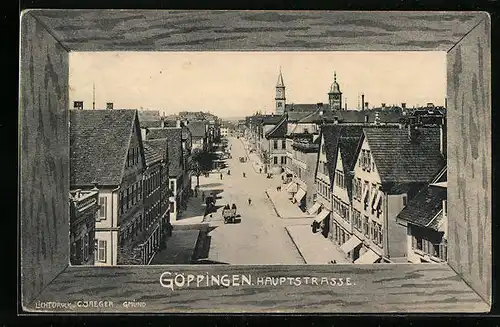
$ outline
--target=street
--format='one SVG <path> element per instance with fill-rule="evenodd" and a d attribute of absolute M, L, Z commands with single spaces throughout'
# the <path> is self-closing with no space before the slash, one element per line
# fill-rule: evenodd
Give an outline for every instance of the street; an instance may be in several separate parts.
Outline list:
<path fill-rule="evenodd" d="M 220 180 L 220 174 L 212 173 L 208 178 L 200 176 L 200 190 L 208 194 L 209 190 L 217 190 L 218 196 L 216 206 L 218 211 L 205 218 L 210 227 L 205 243 L 206 251 L 204 260 L 233 264 L 304 264 L 303 260 L 292 242 L 285 229 L 287 222 L 277 216 L 265 192 L 266 188 L 277 187 L 281 182 L 280 176 L 275 176 L 271 179 L 267 179 L 265 174 L 260 174 L 254 170 L 250 161 L 241 164 L 238 158 L 247 156 L 241 140 L 234 137 L 228 137 L 232 158 L 227 160 L 228 168 L 221 170 L 224 179 Z M 222 216 L 222 206 L 235 203 L 237 207 L 237 213 L 242 217 L 235 223 L 224 224 Z M 227 174 L 229 168 L 231 175 Z M 248 204 L 249 197 L 252 202 Z M 242 177 L 244 172 L 247 177 Z"/>

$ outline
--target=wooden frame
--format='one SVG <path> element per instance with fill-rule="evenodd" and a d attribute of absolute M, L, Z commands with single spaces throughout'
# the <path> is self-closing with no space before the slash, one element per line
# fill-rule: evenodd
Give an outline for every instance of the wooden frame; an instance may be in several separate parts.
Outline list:
<path fill-rule="evenodd" d="M 203 12 L 128 10 L 28 10 L 21 16 L 20 73 L 20 172 L 21 302 L 24 312 L 235 312 L 347 313 L 414 312 L 487 312 L 491 305 L 491 167 L 490 16 L 483 12 L 253 12 L 213 11 Z M 448 90 L 448 170 L 449 264 L 423 265 L 401 264 L 304 266 L 203 266 L 69 267 L 69 178 L 68 95 L 68 52 L 73 51 L 112 51 L 245 50 L 260 51 L 293 50 L 430 50 L 447 52 Z M 279 285 L 275 286 L 192 287 L 173 290 L 159 286 L 160 275 L 165 271 L 188 274 L 252 274 L 252 280 L 262 277 L 312 276 L 350 278 L 354 286 Z M 78 307 L 79 301 L 113 301 L 113 306 Z M 145 301 L 146 306 L 124 307 L 122 301 Z M 222 27 L 229 28 L 225 34 L 213 32 Z"/>

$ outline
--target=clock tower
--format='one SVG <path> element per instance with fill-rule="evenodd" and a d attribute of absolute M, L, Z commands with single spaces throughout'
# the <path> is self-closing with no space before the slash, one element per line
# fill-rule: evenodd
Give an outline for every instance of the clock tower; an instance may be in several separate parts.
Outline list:
<path fill-rule="evenodd" d="M 339 85 L 336 80 L 336 74 L 334 71 L 334 81 L 331 86 L 331 88 L 329 94 L 328 92 L 330 109 L 333 110 L 342 110 L 342 93 L 340 89 Z"/>
<path fill-rule="evenodd" d="M 281 68 L 280 68 L 278 80 L 275 88 L 276 92 L 275 100 L 276 106 L 276 114 L 281 115 L 285 112 L 286 97 L 285 96 L 285 87 L 281 71 Z"/>

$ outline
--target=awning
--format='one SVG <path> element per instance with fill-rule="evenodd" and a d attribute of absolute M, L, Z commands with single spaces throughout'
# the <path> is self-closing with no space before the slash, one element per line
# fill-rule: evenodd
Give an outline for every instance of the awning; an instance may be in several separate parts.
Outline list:
<path fill-rule="evenodd" d="M 363 242 L 357 237 L 353 235 L 353 236 L 340 247 L 342 251 L 346 253 L 347 254 Z"/>
<path fill-rule="evenodd" d="M 369 249 L 367 251 L 356 260 L 353 262 L 356 264 L 372 264 L 376 262 L 380 257 L 378 254 L 373 251 Z"/>
<path fill-rule="evenodd" d="M 305 191 L 301 188 L 300 187 L 294 197 L 299 204 L 300 202 L 305 195 L 306 193 L 306 191 Z"/>
<path fill-rule="evenodd" d="M 375 210 L 377 210 L 379 203 L 381 199 L 382 193 L 382 191 L 378 190 L 378 192 L 372 207 Z"/>
<path fill-rule="evenodd" d="M 324 220 L 330 213 L 330 211 L 325 209 L 323 210 L 315 217 L 314 221 L 318 222 L 318 223 Z"/>
<path fill-rule="evenodd" d="M 294 193 L 297 192 L 297 184 L 293 182 L 292 182 L 286 187 L 286 191 Z"/>
<path fill-rule="evenodd" d="M 312 215 L 316 214 L 318 210 L 321 206 L 321 203 L 317 202 L 315 202 L 315 203 L 308 211 L 308 213 Z"/>

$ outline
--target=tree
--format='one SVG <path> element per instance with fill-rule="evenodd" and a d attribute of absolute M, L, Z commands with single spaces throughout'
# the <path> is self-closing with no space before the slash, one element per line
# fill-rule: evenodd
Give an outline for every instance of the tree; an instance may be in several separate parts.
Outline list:
<path fill-rule="evenodd" d="M 270 163 L 270 155 L 268 151 L 267 150 L 263 150 L 261 153 L 261 158 L 265 168 L 265 172 L 267 175 L 268 170 L 268 166 Z"/>
<path fill-rule="evenodd" d="M 212 169 L 214 160 L 216 159 L 215 153 L 200 149 L 195 149 L 192 153 L 192 158 L 191 165 L 190 169 L 194 172 L 197 178 L 197 186 L 199 186 L 199 177 L 204 171 L 208 171 Z"/>

